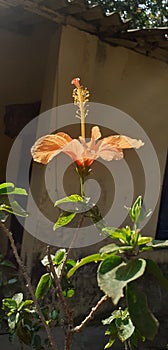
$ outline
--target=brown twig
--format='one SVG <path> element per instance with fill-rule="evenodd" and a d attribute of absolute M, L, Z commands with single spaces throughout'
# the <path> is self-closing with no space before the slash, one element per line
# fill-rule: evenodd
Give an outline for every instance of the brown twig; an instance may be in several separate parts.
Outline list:
<path fill-rule="evenodd" d="M 35 295 L 32 284 L 31 285 L 31 280 L 27 272 L 26 268 L 23 263 L 23 262 L 18 254 L 12 234 L 0 220 L 0 226 L 8 238 L 10 242 L 13 253 L 18 264 L 25 280 L 26 280 L 27 286 L 31 295 L 33 301 L 36 308 L 41 321 L 46 331 L 48 338 L 53 350 L 58 350 L 57 346 L 54 339 L 50 329 L 48 325 L 47 325 L 44 317 L 39 304 L 35 296 Z"/>
<path fill-rule="evenodd" d="M 64 314 L 64 315 L 67 319 L 67 324 L 68 326 L 66 330 L 65 327 L 63 327 L 65 336 L 65 344 L 64 349 L 66 350 L 70 350 L 70 349 L 72 338 L 73 321 L 72 312 L 69 308 L 66 302 L 66 300 L 63 294 L 63 292 L 60 279 L 57 274 L 52 261 L 51 256 L 50 250 L 50 246 L 47 246 L 47 250 L 48 260 L 50 266 L 50 270 L 53 275 L 53 276 L 57 290 L 63 310 Z"/>
<path fill-rule="evenodd" d="M 91 310 L 87 317 L 82 321 L 80 325 L 79 325 L 74 328 L 73 327 L 73 332 L 80 332 L 85 325 L 93 318 L 95 313 L 102 305 L 108 298 L 108 296 L 106 295 L 104 295 Z"/>
<path fill-rule="evenodd" d="M 61 281 L 61 279 L 62 275 L 67 261 L 69 257 L 71 251 L 73 247 L 73 243 L 75 242 L 79 229 L 82 225 L 84 219 L 84 215 L 82 214 L 78 223 L 78 225 L 76 229 L 73 237 L 69 247 L 66 253 L 66 255 L 62 265 L 60 277 L 59 277 Z"/>

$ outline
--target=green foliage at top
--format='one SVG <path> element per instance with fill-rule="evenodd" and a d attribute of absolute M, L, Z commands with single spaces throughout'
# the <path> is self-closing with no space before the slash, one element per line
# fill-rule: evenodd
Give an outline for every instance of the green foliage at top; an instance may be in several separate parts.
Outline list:
<path fill-rule="evenodd" d="M 86 0 L 86 2 L 90 7 L 94 6 L 98 4 L 101 5 L 107 15 L 113 12 L 118 12 L 121 16 L 123 20 L 131 20 L 130 27 L 135 28 L 150 28 L 168 26 L 168 6 L 166 0 L 148 0 L 144 1 L 138 0 L 126 0 L 128 1 L 120 0 Z"/>

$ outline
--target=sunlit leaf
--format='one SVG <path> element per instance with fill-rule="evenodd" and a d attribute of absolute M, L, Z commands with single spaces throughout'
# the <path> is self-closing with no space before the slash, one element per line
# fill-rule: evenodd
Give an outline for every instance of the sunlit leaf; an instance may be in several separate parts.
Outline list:
<path fill-rule="evenodd" d="M 98 284 L 101 290 L 110 297 L 111 297 L 114 304 L 117 304 L 120 298 L 124 296 L 123 290 L 126 285 L 130 282 L 142 276 L 145 270 L 146 265 L 146 261 L 143 259 L 131 260 L 126 263 L 118 259 L 119 257 L 111 254 L 111 268 L 110 266 L 110 262 L 109 258 L 104 260 L 100 265 L 98 271 L 97 280 L 98 278 Z M 105 262 L 108 259 L 107 263 Z M 116 262 L 115 259 L 113 259 L 116 258 Z"/>
<path fill-rule="evenodd" d="M 105 346 L 104 349 L 108 349 L 109 348 L 114 344 L 115 340 L 115 338 L 113 339 L 114 338 L 110 338 L 108 342 Z"/>
<path fill-rule="evenodd" d="M 75 293 L 74 289 L 69 289 L 66 294 L 67 297 L 69 298 L 73 297 L 74 293 Z"/>
<path fill-rule="evenodd" d="M 130 317 L 129 313 L 126 313 L 128 314 L 124 317 L 117 317 L 115 322 L 117 329 L 117 334 L 119 339 L 123 342 L 130 338 L 133 333 L 135 328 Z"/>
<path fill-rule="evenodd" d="M 71 222 L 76 215 L 76 213 L 75 212 L 71 213 L 73 212 L 64 212 L 66 211 L 62 212 L 57 221 L 54 225 L 53 228 L 53 230 L 55 230 L 61 227 L 65 226 Z"/>
<path fill-rule="evenodd" d="M 59 204 L 66 203 L 75 202 L 73 203 L 81 202 L 85 202 L 85 204 L 88 200 L 88 198 L 84 198 L 76 194 L 74 194 L 69 196 L 68 196 L 56 201 L 54 205 L 54 206 L 58 206 Z"/>
<path fill-rule="evenodd" d="M 0 211 L 3 211 L 11 213 L 17 215 L 17 216 L 26 217 L 28 216 L 28 213 L 15 201 L 14 201 L 9 204 L 10 205 L 5 204 L 1 204 L 0 207 Z"/>
<path fill-rule="evenodd" d="M 33 300 L 26 300 L 24 301 L 20 304 L 20 305 L 18 309 L 20 311 L 22 309 L 28 308 L 26 307 L 29 306 L 33 304 Z"/>
<path fill-rule="evenodd" d="M 4 183 L 0 184 L 0 195 L 11 194 L 23 195 L 27 195 L 27 193 L 25 189 L 21 188 L 14 187 L 16 186 L 13 183 L 9 182 L 8 183 Z"/>
<path fill-rule="evenodd" d="M 100 249 L 100 253 L 102 254 L 106 253 L 106 254 L 110 253 L 114 253 L 116 252 L 123 253 L 121 252 L 132 250 L 132 246 L 121 246 L 114 244 L 116 243 L 113 243 L 109 244 L 105 246 Z"/>
<path fill-rule="evenodd" d="M 129 209 L 129 214 L 131 218 L 131 220 L 135 223 L 137 223 L 138 220 L 140 215 L 142 204 L 142 196 L 138 196 L 138 197 L 133 204 L 130 210 Z"/>
<path fill-rule="evenodd" d="M 2 303 L 3 307 L 1 308 L 6 309 L 12 309 L 10 310 L 15 309 L 17 308 L 17 302 L 11 298 L 6 298 L 4 299 L 3 299 Z"/>
<path fill-rule="evenodd" d="M 97 253 L 97 254 L 90 255 L 82 259 L 78 262 L 77 262 L 75 266 L 70 269 L 67 275 L 68 278 L 70 278 L 76 271 L 78 269 L 84 265 L 92 262 L 97 262 L 103 260 L 102 256 L 100 256 L 102 255 Z"/>
<path fill-rule="evenodd" d="M 15 294 L 12 298 L 15 302 L 16 300 L 17 306 L 19 306 L 23 299 L 23 293 L 19 293 Z"/>
<path fill-rule="evenodd" d="M 108 234 L 109 237 L 114 239 L 118 239 L 121 240 L 121 241 L 126 243 L 127 241 L 126 233 L 122 231 L 124 230 L 120 229 L 114 229 L 110 227 L 106 227 L 102 229 L 103 232 L 107 234 Z"/>
<path fill-rule="evenodd" d="M 160 248 L 167 248 L 168 246 L 168 240 L 152 240 L 152 241 L 148 243 L 148 247 L 149 246 L 153 248 L 157 248 L 155 249 Z"/>
<path fill-rule="evenodd" d="M 66 249 L 59 249 L 56 253 L 52 260 L 54 265 L 60 265 L 63 261 L 65 259 L 66 253 Z"/>
<path fill-rule="evenodd" d="M 42 298 L 46 295 L 50 288 L 52 284 L 52 278 L 50 274 L 49 273 L 45 273 L 47 274 L 42 275 L 36 288 L 35 294 L 37 299 Z"/>
<path fill-rule="evenodd" d="M 152 241 L 152 237 L 149 237 L 139 236 L 138 241 L 138 245 L 141 245 L 146 244 Z"/>

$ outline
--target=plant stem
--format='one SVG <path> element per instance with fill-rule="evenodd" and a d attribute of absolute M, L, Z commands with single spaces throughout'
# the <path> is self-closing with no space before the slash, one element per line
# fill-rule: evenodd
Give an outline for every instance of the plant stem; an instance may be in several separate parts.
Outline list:
<path fill-rule="evenodd" d="M 80 332 L 85 325 L 93 318 L 95 313 L 102 305 L 108 298 L 108 296 L 106 295 L 104 295 L 91 310 L 87 317 L 82 321 L 80 325 L 76 326 L 73 330 L 73 332 Z"/>
<path fill-rule="evenodd" d="M 68 249 L 64 260 L 62 266 L 60 275 L 59 280 L 61 280 L 62 276 L 66 263 L 68 259 L 73 246 L 74 241 L 75 242 L 78 232 L 79 229 L 82 225 L 84 218 L 84 214 L 82 213 L 78 223 L 78 225 L 76 229 L 73 237 L 70 243 L 70 245 Z"/>
<path fill-rule="evenodd" d="M 84 197 L 85 196 L 84 189 L 84 176 L 81 176 L 80 174 L 80 184 L 81 192 L 81 196 Z"/>
<path fill-rule="evenodd" d="M 63 294 L 63 292 L 61 284 L 60 279 L 57 274 L 52 261 L 51 256 L 50 250 L 50 246 L 47 246 L 48 262 L 49 260 L 50 267 L 50 271 L 52 272 L 57 289 L 60 300 L 63 310 L 65 316 L 67 320 L 67 325 L 68 323 L 67 331 L 64 327 L 65 339 L 65 343 L 64 350 L 70 350 L 72 339 L 73 320 L 73 314 L 71 310 L 69 308 L 66 302 L 66 300 Z"/>
<path fill-rule="evenodd" d="M 54 339 L 49 326 L 47 325 L 44 317 L 39 304 L 35 296 L 35 295 L 32 284 L 31 285 L 31 280 L 27 272 L 26 268 L 23 263 L 23 262 L 18 254 L 12 234 L 0 220 L 0 226 L 8 238 L 10 242 L 12 250 L 16 260 L 25 279 L 30 293 L 35 306 L 42 323 L 45 329 L 50 343 L 53 350 L 58 350 L 57 346 Z"/>
<path fill-rule="evenodd" d="M 127 339 L 124 343 L 124 346 L 125 350 L 129 350 L 130 348 L 128 344 Z"/>

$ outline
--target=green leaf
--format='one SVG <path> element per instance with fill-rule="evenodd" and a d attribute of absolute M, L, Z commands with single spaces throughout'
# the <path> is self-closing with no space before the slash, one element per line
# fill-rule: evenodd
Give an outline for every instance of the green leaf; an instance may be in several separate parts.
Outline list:
<path fill-rule="evenodd" d="M 153 248 L 157 248 L 155 249 L 160 248 L 167 248 L 168 246 L 168 240 L 152 240 L 152 241 L 148 243 L 148 247 L 149 246 Z"/>
<path fill-rule="evenodd" d="M 143 342 L 145 341 L 145 337 L 141 335 L 138 329 L 136 327 L 134 331 L 134 332 L 131 337 L 130 339 L 130 343 L 132 347 L 131 348 L 131 349 L 138 348 L 138 345 L 139 341 Z"/>
<path fill-rule="evenodd" d="M 62 212 L 57 221 L 54 225 L 53 228 L 54 231 L 59 228 L 65 226 L 71 222 L 76 215 L 75 211 L 74 213 L 70 212 L 64 212 L 66 211 Z"/>
<path fill-rule="evenodd" d="M 11 313 L 8 317 L 8 324 L 11 331 L 13 331 L 14 330 L 18 320 L 19 314 L 20 313 Z"/>
<path fill-rule="evenodd" d="M 75 260 L 71 259 L 68 259 L 66 263 L 66 266 L 68 270 L 76 265 L 76 264 Z"/>
<path fill-rule="evenodd" d="M 42 298 L 46 295 L 50 288 L 52 284 L 52 278 L 49 273 L 45 273 L 47 274 L 42 275 L 36 288 L 35 295 L 37 299 Z"/>
<path fill-rule="evenodd" d="M 66 253 L 66 249 L 59 249 L 56 253 L 53 259 L 52 260 L 54 265 L 60 265 L 63 261 L 65 259 Z"/>
<path fill-rule="evenodd" d="M 110 227 L 106 227 L 101 230 L 109 235 L 108 236 L 112 238 L 121 240 L 123 242 L 127 243 L 127 239 L 126 234 L 122 229 L 117 229 Z"/>
<path fill-rule="evenodd" d="M 146 244 L 152 241 L 152 237 L 149 237 L 139 236 L 138 241 L 138 245 L 141 245 Z"/>
<path fill-rule="evenodd" d="M 4 223 L 4 221 L 5 223 L 8 217 L 8 214 L 7 214 L 2 211 L 0 211 L 0 221 Z"/>
<path fill-rule="evenodd" d="M 80 262 L 77 262 L 75 266 L 70 269 L 67 274 L 67 277 L 70 278 L 76 271 L 78 269 L 82 266 L 89 263 L 93 262 L 97 262 L 103 260 L 102 256 L 101 255 L 97 253 L 97 254 L 90 255 L 80 260 Z"/>
<path fill-rule="evenodd" d="M 114 304 L 117 304 L 120 298 L 124 296 L 123 289 L 128 283 L 138 278 L 144 273 L 146 265 L 146 261 L 143 259 L 131 260 L 126 263 L 127 262 L 120 262 L 123 260 L 116 259 L 115 263 L 114 257 L 118 258 L 120 257 L 114 255 L 110 257 L 112 258 L 111 266 L 111 271 L 110 268 L 110 261 L 108 260 L 106 265 L 105 259 L 100 265 L 98 269 L 97 280 L 98 278 L 98 284 L 101 290 L 110 297 L 111 297 Z M 118 265 L 114 265 L 117 264 L 118 261 Z"/>
<path fill-rule="evenodd" d="M 28 213 L 15 201 L 14 201 L 9 204 L 10 205 L 5 204 L 1 204 L 0 207 L 0 211 L 3 211 L 11 213 L 17 215 L 17 216 L 26 217 L 28 216 Z"/>
<path fill-rule="evenodd" d="M 8 286 L 9 285 L 15 284 L 18 280 L 18 278 L 14 277 L 12 278 L 7 281 Z"/>
<path fill-rule="evenodd" d="M 115 338 L 113 339 L 114 338 L 110 338 L 108 343 L 105 345 L 104 349 L 108 349 L 109 348 L 114 344 L 115 340 Z"/>
<path fill-rule="evenodd" d="M 165 278 L 162 272 L 158 266 L 154 261 L 150 259 L 146 259 L 147 267 L 148 271 L 153 274 L 154 277 L 159 281 L 160 285 L 168 291 L 168 279 Z"/>
<path fill-rule="evenodd" d="M 107 344 L 105 345 L 104 349 L 108 349 L 109 348 L 114 344 L 116 336 L 117 336 L 117 329 L 115 323 L 116 322 L 112 322 L 108 328 L 107 329 L 105 333 L 105 335 L 109 335 L 109 340 Z"/>
<path fill-rule="evenodd" d="M 54 207 L 58 205 L 63 203 L 67 203 L 74 202 L 74 203 L 79 202 L 86 202 L 87 199 L 84 198 L 76 194 L 74 194 L 69 196 L 68 196 L 56 201 L 54 205 Z"/>
<path fill-rule="evenodd" d="M 130 214 L 131 220 L 135 223 L 137 223 L 138 220 L 140 215 L 142 204 L 142 196 L 138 196 L 138 197 L 135 201 L 133 205 L 129 211 L 129 216 Z"/>
<path fill-rule="evenodd" d="M 22 342 L 27 345 L 31 345 L 32 339 L 32 334 L 30 330 L 26 327 L 25 328 L 23 320 L 20 320 L 17 326 L 17 335 Z"/>
<path fill-rule="evenodd" d="M 114 243 L 110 244 L 109 244 L 101 248 L 99 252 L 102 254 L 107 253 L 105 254 L 112 253 L 117 253 L 117 252 L 121 253 L 125 251 L 132 250 L 132 246 L 121 246 L 117 245 Z"/>
<path fill-rule="evenodd" d="M 14 187 L 16 186 L 14 184 L 9 182 L 10 183 L 4 183 L 0 184 L 0 195 L 11 194 L 23 195 L 27 195 L 27 193 L 25 189 L 21 188 Z"/>
<path fill-rule="evenodd" d="M 125 317 L 117 317 L 115 322 L 117 329 L 118 338 L 123 342 L 130 338 L 133 333 L 135 328 L 130 317 L 128 311 Z"/>
<path fill-rule="evenodd" d="M 17 304 L 16 301 L 11 298 L 6 298 L 2 300 L 3 310 L 8 309 L 12 310 L 17 308 Z"/>
<path fill-rule="evenodd" d="M 147 300 L 146 296 L 142 291 L 138 290 L 138 289 L 134 283 L 132 283 L 127 286 L 127 300 L 129 312 L 133 323 L 139 331 L 141 335 L 150 340 L 153 340 L 158 330 L 158 325 L 159 325 L 158 321 L 154 316 L 149 309 L 147 304 Z"/>
<path fill-rule="evenodd" d="M 2 266 L 16 270 L 16 266 L 11 262 L 7 260 L 4 260 L 0 261 L 0 266 Z"/>
<path fill-rule="evenodd" d="M 22 309 L 28 308 L 26 307 L 29 306 L 33 304 L 33 300 L 26 300 L 22 302 L 19 307 L 18 310 L 19 311 Z"/>
<path fill-rule="evenodd" d="M 12 298 L 15 302 L 16 300 L 17 306 L 19 306 L 23 299 L 23 293 L 19 293 L 15 294 Z"/>
<path fill-rule="evenodd" d="M 58 322 L 59 318 L 59 310 L 53 310 L 50 312 L 50 316 L 52 320 L 57 320 Z"/>
<path fill-rule="evenodd" d="M 41 337 L 37 334 L 35 334 L 33 340 L 33 346 L 36 350 L 37 349 L 41 348 Z"/>
<path fill-rule="evenodd" d="M 74 293 L 75 293 L 74 289 L 69 289 L 66 294 L 67 297 L 69 298 L 73 297 Z"/>
<path fill-rule="evenodd" d="M 100 264 L 99 269 L 99 273 L 101 274 L 105 274 L 112 270 L 113 269 L 117 266 L 121 264 L 122 264 L 123 260 L 121 257 L 113 254 L 104 259 L 102 263 Z"/>
<path fill-rule="evenodd" d="M 113 314 L 109 317 L 103 320 L 102 321 L 103 325 L 109 325 L 110 324 L 115 320 L 116 316 L 112 313 Z"/>

